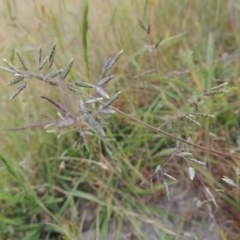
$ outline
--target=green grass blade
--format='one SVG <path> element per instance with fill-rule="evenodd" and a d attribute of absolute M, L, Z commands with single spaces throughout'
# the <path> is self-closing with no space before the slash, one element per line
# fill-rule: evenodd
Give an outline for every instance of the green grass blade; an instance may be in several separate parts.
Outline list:
<path fill-rule="evenodd" d="M 88 6 L 88 2 L 87 0 L 85 1 L 84 12 L 82 26 L 82 37 L 83 49 L 84 59 L 86 66 L 86 70 L 88 79 L 89 81 L 90 76 L 90 72 L 88 56 L 88 12 L 89 8 Z"/>

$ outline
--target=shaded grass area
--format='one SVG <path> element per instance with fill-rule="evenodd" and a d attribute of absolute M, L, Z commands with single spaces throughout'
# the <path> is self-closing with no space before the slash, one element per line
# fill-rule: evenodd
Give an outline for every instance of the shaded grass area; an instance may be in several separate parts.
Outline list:
<path fill-rule="evenodd" d="M 144 185 L 139 184 L 146 178 L 153 173 L 158 165 L 163 165 L 175 150 L 176 141 L 143 126 L 117 113 L 109 119 L 107 137 L 99 144 L 96 136 L 89 137 L 90 152 L 86 151 L 82 142 L 79 150 L 72 147 L 79 137 L 73 128 L 59 139 L 56 134 L 46 133 L 43 129 L 18 132 L 6 132 L 7 128 L 27 125 L 47 119 L 53 119 L 58 115 L 51 105 L 46 104 L 38 97 L 43 95 L 65 103 L 60 90 L 39 81 L 32 81 L 28 88 L 15 99 L 10 102 L 7 98 L 14 88 L 4 86 L 10 80 L 10 75 L 1 70 L 1 140 L 0 151 L 1 155 L 0 220 L 0 239 L 96 239 L 101 235 L 102 239 L 183 239 L 189 238 L 202 239 L 217 234 L 219 239 L 237 238 L 239 227 L 239 218 L 233 213 L 238 211 L 239 191 L 218 200 L 219 208 L 196 208 L 196 201 L 204 201 L 207 197 L 204 188 L 199 179 L 213 191 L 217 188 L 223 188 L 222 176 L 226 175 L 238 183 L 238 179 L 234 173 L 240 167 L 236 159 L 219 155 L 214 155 L 192 147 L 186 148 L 195 158 L 208 163 L 207 168 L 193 164 L 199 178 L 193 181 L 189 180 L 186 163 L 181 158 L 175 158 L 163 170 L 179 180 L 168 182 L 171 200 L 167 202 L 165 185 L 161 179 L 153 178 L 153 187 L 149 181 Z M 239 155 L 239 70 L 239 7 L 235 1 L 178 1 L 121 1 L 107 1 L 93 0 L 88 2 L 88 9 L 83 1 L 43 1 L 39 3 L 27 0 L 25 5 L 10 0 L 2 5 L 0 21 L 4 23 L 0 31 L 0 46 L 1 56 L 19 66 L 14 50 L 20 51 L 30 69 L 36 69 L 38 45 L 43 45 L 44 54 L 48 54 L 53 44 L 57 43 L 57 54 L 54 62 L 56 69 L 65 66 L 70 58 L 75 57 L 74 65 L 68 77 L 69 82 L 80 78 L 95 83 L 101 79 L 101 68 L 109 56 L 114 56 L 120 49 L 124 49 L 123 55 L 112 71 L 117 77 L 107 89 L 112 93 L 122 89 L 122 94 L 114 106 L 142 121 L 171 133 L 175 134 L 171 121 L 176 122 L 182 138 L 187 139 L 190 135 L 194 143 L 224 152 L 228 152 Z M 200 112 L 213 114 L 215 118 L 197 118 L 202 127 L 190 123 L 184 118 L 176 118 L 176 113 L 186 106 L 186 112 L 191 112 L 190 101 L 203 94 L 211 88 L 228 81 L 228 92 L 214 97 L 203 97 L 199 105 Z M 147 36 L 138 23 L 138 18 L 151 26 L 151 34 Z M 205 232 L 206 224 L 220 227 L 216 230 L 209 228 Z M 152 73 L 135 77 L 140 74 L 153 69 Z M 86 236 L 82 233 L 92 229 L 91 235 Z M 183 205 L 184 201 L 189 202 L 190 209 Z M 160 43 L 156 49 L 151 49 L 155 43 Z M 74 94 L 69 92 L 70 98 L 74 100 Z"/>

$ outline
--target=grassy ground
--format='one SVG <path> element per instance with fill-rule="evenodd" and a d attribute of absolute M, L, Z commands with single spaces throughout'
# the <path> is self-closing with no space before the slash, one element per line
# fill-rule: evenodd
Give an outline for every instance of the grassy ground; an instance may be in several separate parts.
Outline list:
<path fill-rule="evenodd" d="M 240 40 L 239 36 L 240 24 L 240 7 L 237 1 L 229 0 L 201 1 L 141 0 L 104 1 L 96 0 L 88 2 L 88 12 L 84 1 L 13 1 L 0 2 L 0 56 L 20 67 L 14 48 L 18 50 L 31 70 L 35 71 L 38 59 L 38 45 L 42 46 L 44 56 L 50 53 L 53 43 L 58 44 L 53 68 L 63 68 L 74 56 L 74 64 L 66 81 L 84 79 L 94 84 L 101 80 L 101 69 L 105 61 L 116 54 L 119 50 L 124 49 L 124 53 L 110 72 L 118 76 L 108 84 L 107 92 L 111 95 L 120 89 L 122 93 L 114 106 L 127 114 L 115 113 L 108 121 L 107 137 L 99 144 L 97 136 L 89 137 L 90 152 L 86 151 L 82 143 L 79 149 L 72 147 L 79 137 L 73 128 L 59 139 L 57 134 L 46 133 L 44 129 L 7 132 L 7 128 L 23 126 L 56 118 L 57 113 L 54 107 L 39 97 L 43 95 L 63 103 L 65 98 L 58 87 L 54 87 L 40 81 L 32 81 L 27 88 L 10 102 L 9 95 L 14 90 L 14 86 L 7 87 L 6 83 L 12 79 L 11 74 L 1 70 L 0 141 L 1 172 L 0 191 L 0 239 L 101 239 L 132 239 L 239 239 L 240 224 L 239 213 L 239 192 L 235 191 L 227 196 L 216 194 L 215 189 L 237 190 L 221 180 L 224 174 L 238 184 L 239 157 L 210 152 L 200 148 L 186 145 L 185 152 L 191 152 L 193 158 L 205 162 L 207 166 L 190 163 L 197 173 L 193 182 L 188 177 L 188 166 L 183 158 L 175 157 L 164 166 L 164 172 L 176 177 L 177 181 L 168 181 L 171 200 L 167 200 L 165 187 L 162 179 L 156 176 L 152 177 L 153 188 L 148 180 L 144 185 L 139 184 L 168 160 L 176 148 L 176 139 L 162 134 L 159 129 L 176 136 L 176 130 L 170 120 L 177 124 L 179 133 L 182 139 L 191 138 L 192 143 L 218 151 L 239 156 L 240 148 L 239 72 Z M 181 108 L 184 112 L 192 112 L 190 102 L 221 83 L 228 83 L 228 86 L 218 90 L 228 89 L 227 93 L 201 98 L 197 111 L 214 115 L 216 118 L 192 117 L 200 123 L 202 127 L 176 115 Z M 218 208 L 213 204 L 197 207 L 197 202 L 201 202 L 209 198 L 205 186 L 209 188 L 216 199 Z M 143 23 L 151 26 L 149 35 L 140 27 L 138 18 Z M 76 98 L 74 93 L 69 93 L 69 97 L 75 104 Z M 148 74 L 135 76 L 150 70 L 155 70 Z M 148 127 L 139 121 L 149 124 L 156 129 Z"/>

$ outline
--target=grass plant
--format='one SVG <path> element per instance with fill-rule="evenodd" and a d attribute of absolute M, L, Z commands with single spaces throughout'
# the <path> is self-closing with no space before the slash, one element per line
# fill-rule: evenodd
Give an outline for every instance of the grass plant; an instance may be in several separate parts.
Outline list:
<path fill-rule="evenodd" d="M 3 61 L 1 75 L 1 119 L 0 170 L 2 176 L 0 186 L 0 239 L 7 239 L 151 239 L 205 239 L 213 237 L 220 239 L 238 239 L 240 226 L 238 222 L 239 200 L 239 164 L 240 138 L 238 101 L 239 91 L 239 36 L 238 5 L 236 1 L 167 1 L 113 1 L 43 1 L 39 2 L 26 0 L 26 5 L 16 1 L 8 1 L 2 4 L 0 20 L 4 24 L 0 30 L 0 50 Z"/>

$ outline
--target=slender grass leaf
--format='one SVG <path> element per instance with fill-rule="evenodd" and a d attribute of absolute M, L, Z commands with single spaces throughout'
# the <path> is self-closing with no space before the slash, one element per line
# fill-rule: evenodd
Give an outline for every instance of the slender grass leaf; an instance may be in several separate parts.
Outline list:
<path fill-rule="evenodd" d="M 6 157 L 1 154 L 3 153 L 0 153 L 0 158 L 3 163 L 6 167 L 8 171 L 18 182 L 20 184 L 23 186 L 24 186 L 23 180 L 17 172 L 14 167 Z"/>
<path fill-rule="evenodd" d="M 99 113 L 103 114 L 104 115 L 114 114 L 116 112 L 112 109 L 99 109 Z"/>

